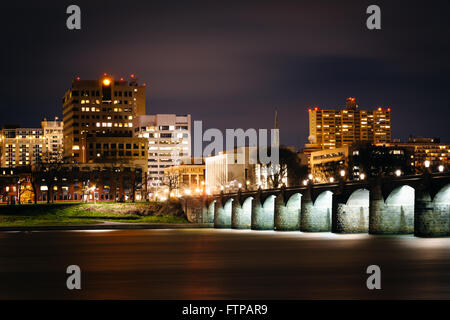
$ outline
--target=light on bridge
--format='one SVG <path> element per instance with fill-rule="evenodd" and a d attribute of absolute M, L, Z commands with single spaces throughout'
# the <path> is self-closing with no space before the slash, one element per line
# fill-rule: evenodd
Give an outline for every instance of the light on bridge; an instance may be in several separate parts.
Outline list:
<path fill-rule="evenodd" d="M 346 173 L 345 170 L 341 170 L 340 172 L 340 176 L 343 177 L 345 177 Z"/>
<path fill-rule="evenodd" d="M 424 165 L 427 169 L 428 168 L 430 167 L 430 161 L 429 160 L 425 160 Z"/>
<path fill-rule="evenodd" d="M 308 180 L 303 180 L 303 185 L 306 185 L 304 186 L 308 185 Z"/>
<path fill-rule="evenodd" d="M 329 181 L 330 179 L 330 183 L 333 183 L 335 179 L 333 178 L 335 177 L 330 177 Z"/>
<path fill-rule="evenodd" d="M 364 180 L 365 179 L 365 175 L 366 174 L 362 173 L 360 175 L 360 180 Z"/>
<path fill-rule="evenodd" d="M 397 177 L 401 176 L 402 173 L 401 170 L 397 169 L 395 172 L 395 174 Z"/>
<path fill-rule="evenodd" d="M 445 171 L 444 170 L 444 166 L 443 165 L 439 165 L 438 167 L 438 171 L 441 172 Z"/>

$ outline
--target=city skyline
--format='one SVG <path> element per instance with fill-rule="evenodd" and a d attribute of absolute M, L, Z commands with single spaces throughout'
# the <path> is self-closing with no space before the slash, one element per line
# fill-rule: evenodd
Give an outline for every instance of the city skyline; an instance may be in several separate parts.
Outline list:
<path fill-rule="evenodd" d="M 449 3 L 437 1 L 432 8 L 409 2 L 407 14 L 402 5 L 382 1 L 378 3 L 383 9 L 383 30 L 372 32 L 365 28 L 365 3 L 339 4 L 318 5 L 309 3 L 253 6 L 250 2 L 239 6 L 235 3 L 207 5 L 195 4 L 185 7 L 139 3 L 134 6 L 123 4 L 107 7 L 80 1 L 84 27 L 75 33 L 57 26 L 65 23 L 64 5 L 44 5 L 39 7 L 15 8 L 13 4 L 8 5 L 9 15 L 2 21 L 8 46 L 3 53 L 4 69 L 1 109 L 9 111 L 2 124 L 17 123 L 24 127 L 34 127 L 44 118 L 61 117 L 60 100 L 71 80 L 78 76 L 84 79 L 96 78 L 105 72 L 117 77 L 127 77 L 134 72 L 147 85 L 147 113 L 192 114 L 192 120 L 203 120 L 207 128 L 271 128 L 273 109 L 278 108 L 280 120 L 282 143 L 300 148 L 308 141 L 308 107 L 341 106 L 348 96 L 355 96 L 362 107 L 371 108 L 381 105 L 392 107 L 393 137 L 405 139 L 410 135 L 439 137 L 444 141 L 450 140 L 445 120 L 449 117 L 447 92 L 449 64 L 446 58 L 449 48 L 442 22 Z M 24 18 L 37 27 L 33 29 L 19 25 Z M 28 81 L 33 83 L 25 93 L 19 88 Z M 122 23 L 121 15 L 133 17 Z M 434 19 L 419 19 L 424 14 Z M 102 12 L 94 20 L 95 12 Z M 88 48 L 83 44 L 90 40 Z"/>

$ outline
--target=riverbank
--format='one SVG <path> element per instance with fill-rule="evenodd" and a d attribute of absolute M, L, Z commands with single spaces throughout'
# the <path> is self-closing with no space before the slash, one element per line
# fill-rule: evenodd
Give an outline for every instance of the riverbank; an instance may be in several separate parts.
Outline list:
<path fill-rule="evenodd" d="M 38 204 L 4 205 L 0 206 L 0 230 L 24 229 L 37 228 L 65 228 L 69 227 L 98 228 L 102 228 L 105 226 L 113 226 L 125 228 L 130 228 L 141 225 L 154 228 L 155 225 L 190 225 L 177 202 L 164 203 L 154 202 L 126 203 L 112 203 L 70 203 Z"/>

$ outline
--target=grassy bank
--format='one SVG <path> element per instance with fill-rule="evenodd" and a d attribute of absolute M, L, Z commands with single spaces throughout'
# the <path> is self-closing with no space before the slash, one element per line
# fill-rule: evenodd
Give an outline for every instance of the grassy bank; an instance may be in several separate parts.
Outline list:
<path fill-rule="evenodd" d="M 40 204 L 6 205 L 0 205 L 0 227 L 23 226 L 61 226 L 74 225 L 97 224 L 106 221 L 110 222 L 135 223 L 188 223 L 181 209 L 181 205 L 176 201 L 162 203 L 153 202 L 145 203 L 101 203 L 97 204 L 71 203 Z"/>

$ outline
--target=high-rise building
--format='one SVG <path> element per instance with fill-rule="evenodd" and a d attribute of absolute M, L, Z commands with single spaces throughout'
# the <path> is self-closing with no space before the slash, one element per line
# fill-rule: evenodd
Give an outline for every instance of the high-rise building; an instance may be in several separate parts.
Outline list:
<path fill-rule="evenodd" d="M 60 121 L 49 121 L 45 120 L 41 122 L 42 128 L 29 128 L 9 127 L 5 126 L 1 131 L 0 138 L 1 167 L 7 167 L 11 168 L 23 166 L 31 166 L 43 162 L 60 161 L 62 158 L 63 147 L 62 140 L 62 131 L 63 123 Z"/>
<path fill-rule="evenodd" d="M 56 117 L 54 121 L 49 121 L 45 118 L 41 123 L 42 128 L 45 141 L 45 151 L 44 157 L 47 161 L 54 162 L 62 161 L 64 155 L 63 142 L 63 122 L 58 120 Z"/>
<path fill-rule="evenodd" d="M 141 144 L 133 138 L 133 120 L 136 116 L 145 114 L 145 85 L 139 85 L 136 78 L 133 74 L 128 82 L 122 78 L 118 80 L 106 74 L 96 80 L 81 80 L 77 78 L 73 80 L 71 88 L 66 91 L 63 98 L 64 144 L 64 156 L 73 163 L 85 163 L 94 162 L 105 155 L 109 157 L 119 155 L 119 153 L 112 153 L 108 150 L 93 150 L 90 146 L 104 145 L 110 147 L 112 137 L 129 138 L 121 142 L 125 145 Z M 124 155 L 132 151 L 123 149 Z M 109 141 L 101 141 L 105 139 Z"/>
<path fill-rule="evenodd" d="M 379 107 L 373 110 L 360 110 L 355 98 L 351 97 L 347 99 L 345 108 L 340 110 L 330 109 L 323 109 L 316 107 L 309 109 L 309 125 L 310 131 L 308 148 L 313 146 L 317 149 L 331 149 L 349 145 L 356 141 L 368 141 L 375 144 L 382 143 L 387 143 L 391 141 L 391 123 L 390 118 L 392 109 L 388 108 Z"/>
<path fill-rule="evenodd" d="M 150 115 L 139 116 L 135 118 L 133 123 L 136 136 L 148 140 L 148 177 L 149 187 L 157 187 L 164 184 L 164 169 L 168 167 L 180 164 L 182 160 L 190 158 L 191 152 L 191 115 L 160 114 Z"/>

